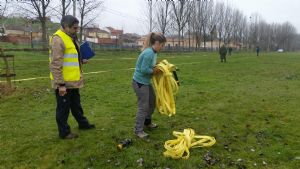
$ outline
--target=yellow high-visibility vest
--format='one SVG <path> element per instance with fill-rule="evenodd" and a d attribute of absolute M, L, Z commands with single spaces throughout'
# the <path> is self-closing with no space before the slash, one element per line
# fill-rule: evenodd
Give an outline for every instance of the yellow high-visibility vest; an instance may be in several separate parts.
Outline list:
<path fill-rule="evenodd" d="M 79 81 L 80 79 L 80 67 L 78 59 L 78 53 L 74 44 L 71 38 L 71 37 L 61 30 L 59 30 L 53 35 L 56 35 L 60 37 L 63 40 L 65 48 L 64 53 L 63 62 L 63 66 L 62 73 L 64 81 L 68 82 L 69 81 Z M 50 79 L 52 80 L 54 79 L 52 74 L 50 71 Z M 49 56 L 50 64 L 52 61 L 51 56 L 50 58 Z M 52 38 L 50 39 L 50 43 L 51 45 Z M 49 50 L 50 54 L 51 54 L 51 49 Z"/>

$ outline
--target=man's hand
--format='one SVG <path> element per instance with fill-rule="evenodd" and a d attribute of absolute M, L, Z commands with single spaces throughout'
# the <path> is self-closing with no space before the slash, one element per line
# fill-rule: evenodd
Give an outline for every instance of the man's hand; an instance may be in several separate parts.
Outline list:
<path fill-rule="evenodd" d="M 153 69 L 153 73 L 154 75 L 160 73 L 161 71 L 156 65 Z"/>
<path fill-rule="evenodd" d="M 61 86 L 57 89 L 59 90 L 59 95 L 61 96 L 65 96 L 63 95 L 67 94 L 67 90 L 65 86 Z"/>
<path fill-rule="evenodd" d="M 86 59 L 82 59 L 82 64 L 84 64 L 88 63 L 88 60 Z"/>

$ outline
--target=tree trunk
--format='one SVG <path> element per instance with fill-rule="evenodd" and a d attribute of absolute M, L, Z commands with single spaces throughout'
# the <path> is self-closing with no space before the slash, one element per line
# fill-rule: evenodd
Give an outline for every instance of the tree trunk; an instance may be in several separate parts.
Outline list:
<path fill-rule="evenodd" d="M 180 37 L 181 33 L 181 30 L 179 30 L 178 33 L 178 48 L 180 51 L 180 45 L 181 37 L 180 39 L 181 35 Z"/>
<path fill-rule="evenodd" d="M 190 27 L 188 31 L 188 35 L 189 47 L 189 51 L 191 51 L 191 47 L 190 34 Z"/>
<path fill-rule="evenodd" d="M 82 39 L 83 29 L 83 20 L 84 18 L 83 11 L 80 16 L 81 20 L 80 25 L 79 40 L 80 44 L 82 43 Z"/>
<path fill-rule="evenodd" d="M 203 25 L 203 37 L 204 49 L 206 52 L 206 36 L 205 25 Z"/>
<path fill-rule="evenodd" d="M 184 37 L 184 31 L 183 28 L 181 34 L 182 42 L 182 46 L 183 52 L 185 50 L 185 46 Z"/>
<path fill-rule="evenodd" d="M 42 18 L 41 22 L 42 30 L 42 45 L 43 49 L 46 49 L 47 47 L 47 38 L 48 40 L 47 35 L 46 22 L 45 18 Z"/>
<path fill-rule="evenodd" d="M 213 51 L 213 35 L 211 35 L 211 51 Z"/>

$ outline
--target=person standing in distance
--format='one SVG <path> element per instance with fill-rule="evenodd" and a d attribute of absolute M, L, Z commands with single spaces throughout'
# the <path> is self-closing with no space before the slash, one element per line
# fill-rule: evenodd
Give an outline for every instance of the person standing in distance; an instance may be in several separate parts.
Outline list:
<path fill-rule="evenodd" d="M 71 109 L 72 114 L 78 123 L 78 127 L 83 130 L 87 129 L 91 129 L 95 128 L 95 124 L 90 124 L 86 117 L 84 115 L 80 99 L 79 88 L 83 88 L 83 81 L 82 64 L 87 62 L 86 60 L 82 60 L 80 56 L 79 47 L 77 36 L 78 26 L 79 22 L 78 19 L 70 15 L 65 15 L 61 20 L 61 28 L 54 33 L 50 40 L 50 58 L 49 56 L 50 64 L 49 63 L 50 71 L 50 77 L 52 86 L 55 90 L 56 100 L 57 105 L 56 108 L 56 120 L 58 128 L 59 137 L 63 139 L 73 139 L 78 137 L 78 134 L 72 133 L 67 121 Z"/>
<path fill-rule="evenodd" d="M 234 49 L 230 46 L 228 49 L 229 56 L 231 56 L 231 54 L 233 50 Z"/>
<path fill-rule="evenodd" d="M 219 51 L 221 62 L 225 61 L 223 62 L 226 63 L 226 59 L 227 51 L 225 44 L 223 44 L 221 48 L 220 47 Z"/>
<path fill-rule="evenodd" d="M 256 52 L 257 56 L 259 56 L 260 48 L 258 45 L 256 48 Z"/>

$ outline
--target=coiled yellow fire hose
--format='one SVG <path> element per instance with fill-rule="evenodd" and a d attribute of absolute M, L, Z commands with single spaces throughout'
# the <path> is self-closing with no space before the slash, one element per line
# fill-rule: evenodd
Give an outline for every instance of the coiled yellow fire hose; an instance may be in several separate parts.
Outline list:
<path fill-rule="evenodd" d="M 176 109 L 174 97 L 178 91 L 178 85 L 172 74 L 176 69 L 175 65 L 171 64 L 166 60 L 162 60 L 159 64 L 155 65 L 163 72 L 158 74 L 157 74 L 152 77 L 153 84 L 156 95 L 156 106 L 158 110 L 161 114 L 164 114 L 170 116 L 175 115 L 176 111 Z"/>
<path fill-rule="evenodd" d="M 184 131 L 182 132 L 173 131 L 173 135 L 178 138 L 177 139 L 171 140 L 166 141 L 164 145 L 166 151 L 163 153 L 165 157 L 170 157 L 174 159 L 178 159 L 182 158 L 184 159 L 188 159 L 190 154 L 189 150 L 190 148 L 205 147 L 209 147 L 215 144 L 216 142 L 215 138 L 214 137 L 206 136 L 195 135 L 195 133 L 193 129 L 184 129 Z"/>
<path fill-rule="evenodd" d="M 175 65 L 168 63 L 166 59 L 156 65 L 163 72 L 155 75 L 152 79 L 156 96 L 156 106 L 158 110 L 161 114 L 165 114 L 171 116 L 175 114 L 176 110 L 174 97 L 178 91 L 178 83 L 174 78 L 172 72 L 176 70 Z M 184 159 L 188 159 L 190 154 L 189 150 L 190 148 L 205 147 L 210 147 L 216 143 L 215 137 L 195 135 L 194 129 L 184 129 L 184 132 L 173 131 L 173 135 L 178 139 L 170 140 L 166 141 L 164 146 L 166 150 L 164 153 L 164 157 L 170 157 L 176 159 L 182 158 Z"/>

